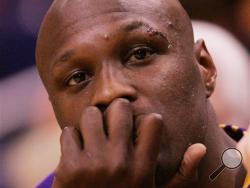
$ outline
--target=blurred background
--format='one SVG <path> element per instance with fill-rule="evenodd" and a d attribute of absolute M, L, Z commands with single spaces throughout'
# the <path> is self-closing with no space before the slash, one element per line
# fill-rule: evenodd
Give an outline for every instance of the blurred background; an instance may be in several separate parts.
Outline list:
<path fill-rule="evenodd" d="M 0 0 L 0 188 L 29 188 L 33 187 L 55 168 L 59 159 L 60 155 L 59 141 L 60 131 L 57 124 L 45 90 L 38 76 L 35 66 L 35 47 L 37 34 L 43 17 L 52 0 Z M 238 124 L 237 125 L 245 128 L 249 124 L 250 110 L 249 94 L 250 88 L 249 70 L 250 64 L 249 58 L 250 46 L 250 0 L 182 0 L 183 5 L 193 20 L 195 39 L 204 38 L 208 48 L 213 58 L 218 69 L 218 84 L 214 95 L 211 99 L 218 115 L 218 123 Z"/>

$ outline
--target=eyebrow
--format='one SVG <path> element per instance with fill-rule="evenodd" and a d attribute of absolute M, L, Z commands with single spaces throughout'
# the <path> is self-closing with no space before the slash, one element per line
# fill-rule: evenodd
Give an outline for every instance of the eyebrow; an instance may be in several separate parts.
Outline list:
<path fill-rule="evenodd" d="M 59 54 L 59 56 L 55 58 L 55 59 L 52 64 L 52 67 L 56 66 L 58 64 L 63 63 L 69 61 L 73 57 L 75 52 L 74 51 L 73 49 L 65 51 L 61 54 Z"/>
<path fill-rule="evenodd" d="M 145 28 L 147 33 L 150 35 L 148 36 L 154 37 L 158 36 L 163 39 L 167 42 L 169 43 L 169 41 L 165 35 L 160 31 L 154 28 L 148 24 L 142 21 L 136 20 L 133 21 L 127 24 L 123 24 L 117 31 L 117 32 L 121 32 L 130 33 L 136 30 L 143 28 Z M 74 54 L 74 50 L 68 50 L 61 54 L 54 62 L 53 65 L 54 66 L 59 63 L 64 62 L 66 62 L 70 60 Z"/>
<path fill-rule="evenodd" d="M 72 56 L 73 56 L 74 52 L 73 50 L 69 50 L 65 52 L 59 57 L 59 61 L 64 62 L 68 61 Z"/>

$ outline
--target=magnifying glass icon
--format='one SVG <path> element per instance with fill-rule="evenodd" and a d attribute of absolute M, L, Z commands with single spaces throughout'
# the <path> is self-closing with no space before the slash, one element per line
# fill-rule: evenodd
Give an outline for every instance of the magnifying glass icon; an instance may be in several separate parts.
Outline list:
<path fill-rule="evenodd" d="M 228 148 L 228 149 L 224 151 L 221 158 L 222 163 L 212 174 L 211 173 L 209 177 L 211 181 L 215 180 L 222 172 L 225 168 L 231 169 L 235 169 L 239 167 L 241 165 L 242 161 L 242 155 L 239 150 L 238 150 L 235 148 Z"/>

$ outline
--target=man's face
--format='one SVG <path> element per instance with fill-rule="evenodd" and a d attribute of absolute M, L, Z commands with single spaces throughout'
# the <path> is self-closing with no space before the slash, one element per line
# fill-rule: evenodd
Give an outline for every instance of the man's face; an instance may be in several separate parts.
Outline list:
<path fill-rule="evenodd" d="M 176 170 L 185 150 L 189 144 L 203 141 L 206 122 L 206 97 L 199 69 L 193 53 L 193 46 L 191 42 L 193 36 L 186 36 L 181 27 L 181 18 L 170 16 L 179 13 L 178 6 L 170 2 L 168 17 L 161 18 L 161 14 L 156 15 L 152 12 L 139 9 L 132 9 L 124 11 L 116 11 L 105 13 L 95 13 L 95 16 L 87 16 L 82 13 L 74 12 L 70 16 L 75 15 L 75 20 L 59 27 L 58 31 L 51 34 L 54 38 L 44 51 L 51 51 L 53 55 L 45 54 L 40 71 L 54 108 L 56 116 L 61 127 L 68 126 L 78 127 L 82 112 L 89 106 L 98 106 L 103 112 L 116 98 L 127 98 L 131 103 L 135 119 L 138 115 L 150 113 L 158 113 L 162 115 L 164 124 L 164 130 L 162 136 L 162 142 L 158 160 L 161 174 L 164 178 L 171 176 Z"/>

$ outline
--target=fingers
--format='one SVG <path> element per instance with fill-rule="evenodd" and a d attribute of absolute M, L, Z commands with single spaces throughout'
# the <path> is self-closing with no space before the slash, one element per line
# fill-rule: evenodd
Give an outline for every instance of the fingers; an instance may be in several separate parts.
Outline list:
<path fill-rule="evenodd" d="M 63 131 L 62 138 L 62 153 L 66 156 L 76 155 L 80 156 L 82 162 L 85 155 L 89 153 L 93 155 L 92 156 L 110 163 L 110 168 L 114 169 L 118 169 L 119 165 L 124 168 L 124 165 L 130 165 L 135 164 L 135 174 L 138 178 L 132 181 L 142 182 L 142 179 L 148 182 L 147 177 L 151 177 L 151 182 L 153 185 L 154 169 L 156 164 L 156 160 L 158 156 L 163 124 L 162 121 L 162 117 L 158 114 L 153 113 L 144 115 L 137 119 L 136 126 L 137 140 L 134 146 L 132 134 L 133 130 L 133 114 L 130 102 L 125 99 L 116 99 L 106 110 L 103 117 L 99 109 L 95 107 L 89 107 L 83 112 L 79 126 L 81 134 L 76 134 L 72 132 L 71 128 L 67 128 Z M 77 143 L 82 139 L 84 143 L 83 148 Z M 108 136 L 105 134 L 104 127 L 104 123 L 106 123 Z M 83 152 L 78 154 L 82 149 L 88 152 Z M 126 170 L 130 169 L 129 167 L 125 166 Z M 71 161 L 75 159 L 71 157 Z"/>
<path fill-rule="evenodd" d="M 202 158 L 205 156 L 206 152 L 206 147 L 202 144 L 197 143 L 192 145 L 187 149 L 185 153 L 178 172 L 171 181 L 168 187 L 173 188 L 181 187 L 185 188 L 186 187 L 192 187 L 193 184 L 197 181 L 198 171 L 198 166 Z"/>
<path fill-rule="evenodd" d="M 117 99 L 111 104 L 105 113 L 104 118 L 108 127 L 109 139 L 114 146 L 120 145 L 120 148 L 125 148 L 132 143 L 132 129 L 133 125 L 132 112 L 131 105 L 129 101 L 125 99 Z M 81 118 L 79 127 L 82 137 L 80 135 L 80 140 L 83 140 L 84 144 L 84 150 L 91 152 L 95 152 L 103 149 L 104 144 L 108 141 L 104 129 L 103 118 L 102 114 L 98 108 L 93 106 L 89 106 L 91 107 L 86 108 L 83 113 Z M 75 141 L 79 142 L 76 138 Z"/>
<path fill-rule="evenodd" d="M 67 156 L 71 156 L 73 154 L 78 154 L 78 153 L 81 149 L 82 145 L 81 143 L 81 139 L 80 135 L 74 127 L 65 127 L 62 131 L 61 138 L 60 136 L 61 151 L 62 155 Z"/>
<path fill-rule="evenodd" d="M 162 138 L 161 139 L 162 125 L 162 119 L 161 115 L 154 113 L 150 114 L 141 116 L 136 122 L 137 126 L 137 135 L 136 142 L 135 157 L 136 165 L 138 169 L 138 171 L 144 171 L 144 172 L 150 169 L 151 169 L 150 173 L 154 167 L 158 154 L 160 142 Z M 145 168 L 149 168 L 149 169 L 145 169 Z"/>
<path fill-rule="evenodd" d="M 137 139 L 136 143 L 137 143 L 136 155 L 141 157 L 140 158 L 140 159 L 144 159 L 147 161 L 151 161 L 155 159 L 158 152 L 157 152 L 159 148 L 159 143 L 161 139 L 162 122 L 162 118 L 161 115 L 155 113 L 151 113 L 153 114 L 145 115 L 138 120 L 138 124 L 140 124 L 137 129 Z"/>
<path fill-rule="evenodd" d="M 106 123 L 108 127 L 108 133 L 110 142 L 112 143 L 114 147 L 127 148 L 132 142 L 132 126 L 133 128 L 132 110 L 131 105 L 129 101 L 125 99 L 117 99 L 109 106 L 105 114 L 105 117 Z"/>
<path fill-rule="evenodd" d="M 206 147 L 202 144 L 196 143 L 198 144 L 191 145 L 187 150 L 184 155 L 183 161 L 182 161 L 180 169 L 180 174 L 181 174 L 185 177 L 189 179 L 192 179 L 196 177 L 197 173 L 197 169 L 200 162 L 200 161 L 206 153 Z"/>
<path fill-rule="evenodd" d="M 85 149 L 90 152 L 94 151 L 98 151 L 101 150 L 106 141 L 106 138 L 104 133 L 103 124 L 103 120 L 102 115 L 98 108 L 96 107 L 91 106 L 87 108 L 83 113 L 80 124 L 80 129 L 83 136 L 84 142 L 84 149 Z"/>

